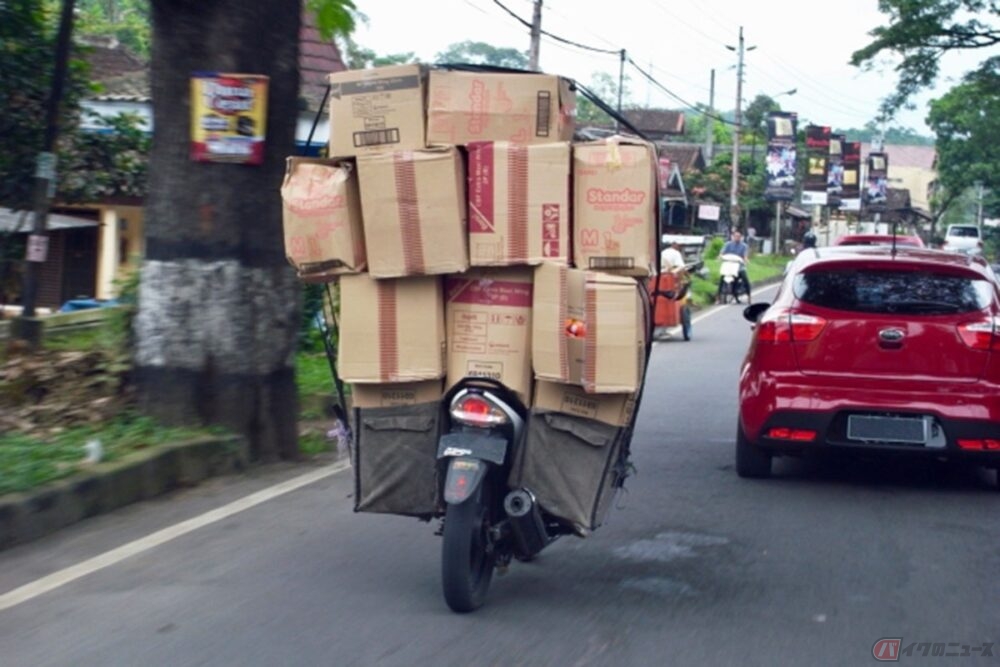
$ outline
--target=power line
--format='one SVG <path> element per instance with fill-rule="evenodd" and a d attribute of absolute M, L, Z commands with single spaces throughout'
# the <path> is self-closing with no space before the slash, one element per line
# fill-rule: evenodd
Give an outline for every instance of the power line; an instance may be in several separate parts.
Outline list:
<path fill-rule="evenodd" d="M 713 114 L 707 112 L 703 109 L 691 104 L 681 97 L 666 87 L 638 65 L 631 57 L 627 57 L 627 62 L 631 65 L 646 79 L 665 93 L 679 102 L 688 109 L 704 116 L 721 122 L 728 125 L 740 127 L 740 124 L 729 120 L 723 117 Z"/>
<path fill-rule="evenodd" d="M 616 51 L 589 46 L 555 35 L 543 29 L 540 32 L 552 39 L 582 49 L 600 53 L 619 55 L 620 50 Z M 518 21 L 530 29 L 532 24 L 519 16 L 512 10 L 507 7 L 499 0 L 493 0 L 493 2 Z"/>

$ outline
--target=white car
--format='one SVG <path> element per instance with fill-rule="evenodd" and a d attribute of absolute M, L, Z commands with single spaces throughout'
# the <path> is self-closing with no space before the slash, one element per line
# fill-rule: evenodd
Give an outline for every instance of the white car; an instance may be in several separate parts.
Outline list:
<path fill-rule="evenodd" d="M 971 224 L 953 224 L 948 226 L 944 243 L 942 247 L 945 250 L 971 255 L 981 255 L 983 251 L 983 244 L 979 227 Z"/>

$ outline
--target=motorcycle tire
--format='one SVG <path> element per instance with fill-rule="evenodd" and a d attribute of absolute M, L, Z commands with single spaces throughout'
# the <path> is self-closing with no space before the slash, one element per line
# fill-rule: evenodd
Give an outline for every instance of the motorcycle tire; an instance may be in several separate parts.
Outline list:
<path fill-rule="evenodd" d="M 467 500 L 457 505 L 448 505 L 444 521 L 442 552 L 442 581 L 445 600 L 451 610 L 458 613 L 467 613 L 479 608 L 484 603 L 492 578 L 496 558 L 489 548 L 488 533 L 490 527 L 488 501 L 488 494 L 483 486 Z"/>

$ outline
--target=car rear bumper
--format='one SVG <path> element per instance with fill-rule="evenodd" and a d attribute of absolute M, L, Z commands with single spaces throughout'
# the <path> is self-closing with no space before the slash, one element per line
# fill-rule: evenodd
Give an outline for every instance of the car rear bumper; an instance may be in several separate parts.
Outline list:
<path fill-rule="evenodd" d="M 823 448 L 851 449 L 908 455 L 959 458 L 989 465 L 1000 465 L 1000 450 L 970 450 L 959 447 L 958 440 L 1000 440 L 1000 387 L 988 389 L 982 383 L 944 387 L 934 391 L 904 391 L 896 389 L 853 388 L 819 385 L 808 380 L 799 383 L 775 382 L 758 376 L 751 389 L 741 385 L 740 422 L 745 436 L 751 443 L 778 453 L 794 453 Z M 901 416 L 924 416 L 932 419 L 936 435 L 928 445 L 863 442 L 848 438 L 847 421 L 850 414 L 887 414 Z M 803 438 L 810 430 L 816 434 L 812 441 L 768 437 L 773 429 L 788 429 Z"/>

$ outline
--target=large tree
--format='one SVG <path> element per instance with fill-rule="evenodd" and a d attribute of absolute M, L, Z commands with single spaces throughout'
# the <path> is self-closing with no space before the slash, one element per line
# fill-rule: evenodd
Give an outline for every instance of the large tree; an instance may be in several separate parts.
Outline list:
<path fill-rule="evenodd" d="M 297 402 L 294 360 L 301 288 L 285 257 L 282 237 L 280 187 L 287 157 L 293 153 L 298 110 L 300 5 L 283 0 L 152 0 L 152 91 L 155 132 L 152 147 L 146 215 L 146 256 L 142 267 L 136 330 L 135 378 L 138 398 L 144 410 L 171 423 L 222 424 L 248 437 L 253 457 L 264 460 L 297 457 Z M 268 75 L 270 79 L 264 163 L 259 166 L 192 162 L 189 156 L 191 111 L 190 75 L 197 70 Z M 324 0 L 320 22 L 350 21 L 347 0 Z"/>
<path fill-rule="evenodd" d="M 1000 7 L 996 0 L 879 0 L 879 10 L 888 17 L 886 24 L 875 28 L 869 33 L 873 38 L 872 42 L 852 54 L 851 64 L 871 69 L 878 66 L 886 55 L 898 59 L 895 69 L 899 76 L 896 89 L 882 101 L 882 115 L 888 119 L 899 109 L 909 106 L 912 96 L 920 90 L 930 87 L 937 79 L 942 58 L 949 52 L 959 50 L 986 50 L 1000 44 Z"/>

